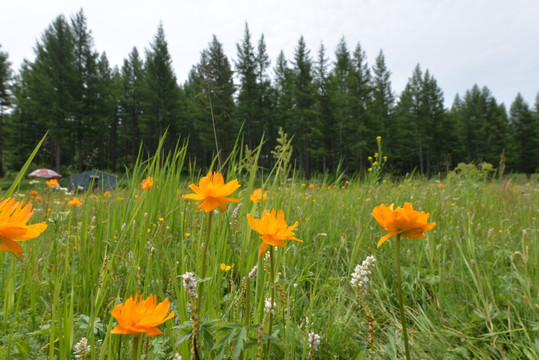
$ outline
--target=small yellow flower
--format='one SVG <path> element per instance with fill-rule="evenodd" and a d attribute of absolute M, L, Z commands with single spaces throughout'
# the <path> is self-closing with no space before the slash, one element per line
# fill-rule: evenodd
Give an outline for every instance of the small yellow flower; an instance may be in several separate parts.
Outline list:
<path fill-rule="evenodd" d="M 191 234 L 187 232 L 184 234 L 185 237 L 189 237 L 190 235 Z"/>
<path fill-rule="evenodd" d="M 159 217 L 159 221 L 161 222 L 165 220 L 164 219 L 163 217 Z"/>
<path fill-rule="evenodd" d="M 375 159 L 376 158 L 380 155 L 376 152 L 375 154 L 374 154 Z"/>
<path fill-rule="evenodd" d="M 383 156 L 384 161 L 387 161 L 388 157 L 389 156 Z"/>
<path fill-rule="evenodd" d="M 232 268 L 231 267 L 230 265 L 227 265 L 223 263 L 221 263 L 220 266 L 221 271 L 227 272 L 228 271 Z"/>
<path fill-rule="evenodd" d="M 368 172 L 372 172 L 372 168 L 368 168 Z"/>
<path fill-rule="evenodd" d="M 383 138 L 381 136 L 377 136 L 376 139 L 378 141 L 379 141 Z"/>

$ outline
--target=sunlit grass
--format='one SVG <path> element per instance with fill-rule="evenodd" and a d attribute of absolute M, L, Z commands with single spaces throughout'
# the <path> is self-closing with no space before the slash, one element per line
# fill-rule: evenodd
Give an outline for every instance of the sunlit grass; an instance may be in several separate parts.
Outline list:
<path fill-rule="evenodd" d="M 350 274 L 369 254 L 377 257 L 366 298 L 375 320 L 375 358 L 403 358 L 404 351 L 395 287 L 394 237 L 377 249 L 376 244 L 384 232 L 370 214 L 378 204 L 402 206 L 405 201 L 428 213 L 437 226 L 424 239 L 401 240 L 403 292 L 412 358 L 426 359 L 533 359 L 539 357 L 539 286 L 537 227 L 539 188 L 536 183 L 481 182 L 458 179 L 420 181 L 412 178 L 375 182 L 314 180 L 304 181 L 298 176 L 265 178 L 241 168 L 232 160 L 224 181 L 236 179 L 242 185 L 232 196 L 241 200 L 241 205 L 230 203 L 224 213 L 214 213 L 208 248 L 206 280 L 200 305 L 203 358 L 256 358 L 258 329 L 264 318 L 264 302 L 268 295 L 269 263 L 259 258 L 260 238 L 248 226 L 246 214 L 259 218 L 263 209 L 284 210 L 288 223 L 299 222 L 294 234 L 305 242 L 291 242 L 275 251 L 276 290 L 271 359 L 305 359 L 309 353 L 308 334 L 312 331 L 322 338 L 314 359 L 359 359 L 369 357 L 368 326 L 363 308 L 350 284 Z M 14 196 L 33 202 L 36 209 L 31 223 L 47 220 L 48 230 L 36 239 L 25 241 L 22 262 L 9 253 L 0 253 L 0 359 L 73 359 L 77 342 L 85 336 L 92 350 L 86 359 L 129 359 L 132 338 L 110 333 L 117 324 L 111 314 L 112 308 L 135 294 L 169 300 L 176 316 L 159 327 L 165 335 L 143 340 L 142 353 L 149 359 L 172 359 L 176 352 L 186 359 L 191 357 L 189 300 L 180 276 L 190 271 L 200 276 L 202 258 L 201 243 L 205 241 L 208 217 L 193 201 L 181 198 L 202 175 L 184 167 L 185 148 L 181 148 L 167 159 L 156 157 L 138 164 L 129 175 L 127 186 L 109 193 L 77 193 L 81 206 L 69 206 L 73 196 L 47 189 L 44 183 L 36 187 L 37 195 L 26 191 Z M 249 283 L 250 301 L 246 301 L 244 280 L 256 264 L 260 271 Z M 267 192 L 267 199 L 254 203 L 249 199 L 255 187 Z M 145 178 L 153 177 L 153 186 L 143 191 L 140 185 Z M 245 303 L 250 304 L 249 319 L 245 319 Z M 224 272 L 220 264 L 232 267 Z"/>

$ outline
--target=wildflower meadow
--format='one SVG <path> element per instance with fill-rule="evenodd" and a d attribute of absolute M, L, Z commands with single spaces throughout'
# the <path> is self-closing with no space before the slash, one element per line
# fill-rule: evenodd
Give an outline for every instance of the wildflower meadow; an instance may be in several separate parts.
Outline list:
<path fill-rule="evenodd" d="M 220 167 L 216 161 L 212 169 L 198 169 L 186 160 L 186 147 L 179 146 L 175 152 L 138 160 L 115 190 L 71 193 L 59 190 L 66 180 L 32 183 L 25 179 L 28 162 L 10 188 L 3 191 L 0 214 L 0 359 L 375 359 L 539 359 L 539 249 L 537 233 L 539 194 L 538 180 L 514 176 L 467 176 L 461 172 L 430 180 L 414 176 L 391 178 L 382 167 L 392 161 L 383 155 L 380 144 L 366 178 L 348 177 L 345 173 L 306 180 L 285 157 L 278 157 L 272 170 L 258 167 L 256 150 L 250 162 L 236 150 Z"/>

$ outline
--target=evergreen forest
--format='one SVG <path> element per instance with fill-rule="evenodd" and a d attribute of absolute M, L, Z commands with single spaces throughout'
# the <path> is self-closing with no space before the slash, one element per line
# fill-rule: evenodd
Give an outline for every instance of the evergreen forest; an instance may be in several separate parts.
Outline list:
<path fill-rule="evenodd" d="M 243 38 L 238 41 L 236 54 L 225 54 L 218 37 L 214 35 L 183 83 L 178 83 L 162 24 L 144 52 L 134 47 L 120 66 L 111 66 L 105 52 L 98 53 L 82 9 L 70 18 L 60 15 L 44 30 L 35 46 L 35 58 L 24 62 L 18 71 L 12 69 L 8 52 L 0 47 L 0 175 L 20 169 L 40 139 L 48 132 L 47 140 L 35 160 L 38 164 L 68 174 L 96 168 L 120 173 L 134 164 L 140 154 L 149 157 L 157 150 L 161 136 L 166 135 L 162 149 L 165 154 L 184 144 L 188 144 L 187 160 L 198 167 L 208 167 L 217 155 L 223 162 L 232 151 L 250 152 L 260 145 L 260 166 L 271 168 L 275 159 L 274 150 L 286 133 L 293 149 L 291 162 L 306 178 L 341 171 L 363 178 L 372 166 L 372 156 L 377 150 L 377 136 L 382 139 L 386 170 L 395 175 L 414 173 L 429 177 L 447 173 L 461 163 L 481 164 L 486 162 L 510 172 L 531 174 L 539 170 L 539 95 L 532 106 L 518 93 L 509 108 L 498 102 L 486 86 L 476 85 L 454 98 L 451 108 L 444 107 L 444 94 L 431 72 L 417 64 L 403 91 L 398 95 L 391 88 L 391 71 L 387 68 L 383 51 L 378 52 L 371 65 L 359 42 L 350 46 L 343 37 L 333 53 L 322 44 L 318 50 L 308 49 L 303 36 L 298 40 L 293 54 L 280 53 L 276 59 L 269 59 L 263 34 L 258 40 L 253 39 L 246 23 Z"/>

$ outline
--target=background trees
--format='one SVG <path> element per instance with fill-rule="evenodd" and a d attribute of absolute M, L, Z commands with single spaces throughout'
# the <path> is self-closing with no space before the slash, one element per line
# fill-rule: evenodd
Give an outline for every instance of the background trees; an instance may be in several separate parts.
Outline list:
<path fill-rule="evenodd" d="M 180 139 L 189 139 L 189 157 L 200 166 L 208 166 L 218 153 L 221 164 L 236 144 L 242 143 L 253 149 L 264 138 L 260 165 L 270 167 L 274 160 L 271 151 L 275 146 L 279 128 L 283 128 L 292 141 L 296 166 L 307 178 L 316 173 L 335 172 L 340 164 L 347 173 L 364 176 L 369 165 L 367 158 L 377 151 L 375 138 L 381 135 L 385 155 L 390 156 L 386 166 L 396 175 L 416 171 L 426 177 L 449 171 L 460 162 L 490 162 L 496 167 L 502 157 L 507 160 L 507 170 L 531 173 L 539 169 L 539 97 L 532 109 L 518 94 L 508 113 L 505 104 L 499 104 L 488 88 L 475 85 L 461 96 L 457 95 L 449 109 L 444 107 L 444 94 L 432 73 L 418 65 L 412 70 L 408 83 L 398 96 L 392 91 L 391 74 L 382 51 L 375 57 L 373 66 L 369 67 L 366 54 L 359 44 L 351 51 L 343 37 L 332 53 L 322 45 L 314 57 L 302 36 L 289 60 L 282 51 L 272 64 L 268 55 L 263 34 L 255 44 L 246 23 L 243 37 L 237 45 L 236 58 L 230 61 L 215 35 L 182 85 L 178 84 L 162 25 L 158 26 L 157 32 L 143 56 L 135 47 L 126 57 L 120 69 L 111 67 L 105 54 L 96 50 L 82 9 L 68 21 L 62 15 L 56 18 L 37 41 L 34 60 L 27 60 L 16 73 L 11 71 L 7 53 L 0 50 L 0 171 L 19 168 L 42 135 L 49 130 L 49 139 L 36 161 L 64 172 L 74 172 L 97 167 L 114 171 L 124 164 L 133 165 L 142 142 L 143 155 L 154 153 L 161 135 L 168 131 L 162 151 L 170 151 Z"/>

